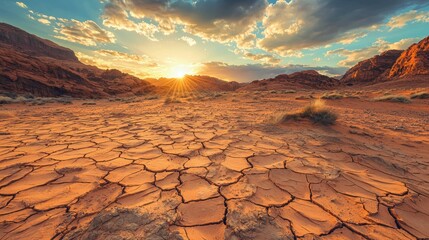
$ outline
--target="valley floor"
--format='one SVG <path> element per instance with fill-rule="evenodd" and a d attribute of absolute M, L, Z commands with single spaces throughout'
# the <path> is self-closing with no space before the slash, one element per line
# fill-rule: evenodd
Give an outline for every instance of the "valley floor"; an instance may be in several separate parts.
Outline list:
<path fill-rule="evenodd" d="M 415 100 L 409 104 L 370 101 L 364 97 L 328 100 L 327 104 L 340 116 L 335 126 L 322 126 L 303 121 L 278 124 L 273 121 L 283 111 L 292 111 L 309 103 L 310 99 L 299 97 L 310 93 L 241 92 L 209 97 L 176 101 L 167 104 L 161 99 L 122 102 L 96 101 L 74 101 L 72 105 L 52 104 L 33 106 L 18 104 L 0 106 L 0 239 L 406 239 L 429 238 L 429 100 Z"/>

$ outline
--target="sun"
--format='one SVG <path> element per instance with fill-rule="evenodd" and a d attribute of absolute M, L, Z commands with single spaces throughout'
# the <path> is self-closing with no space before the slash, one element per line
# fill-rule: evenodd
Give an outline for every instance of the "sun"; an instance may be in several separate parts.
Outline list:
<path fill-rule="evenodd" d="M 184 65 L 176 65 L 178 66 L 173 66 L 170 71 L 170 76 L 174 78 L 183 78 L 187 75 L 191 75 L 193 72 L 193 71 L 192 67 Z"/>
<path fill-rule="evenodd" d="M 173 72 L 173 77 L 178 78 L 183 78 L 186 74 L 187 76 L 187 73 L 185 69 L 175 69 Z"/>

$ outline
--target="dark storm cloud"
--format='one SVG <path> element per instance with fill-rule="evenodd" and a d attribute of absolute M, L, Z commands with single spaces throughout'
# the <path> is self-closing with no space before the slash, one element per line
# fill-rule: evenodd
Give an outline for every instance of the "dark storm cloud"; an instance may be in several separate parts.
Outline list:
<path fill-rule="evenodd" d="M 350 31 L 361 30 L 381 23 L 389 16 L 396 13 L 398 10 L 410 7 L 418 8 L 429 3 L 425 0 L 361 0 L 357 1 L 337 0 L 296 0 L 289 3 L 283 1 L 279 1 L 267 9 L 266 17 L 264 18 L 265 36 L 259 43 L 260 46 L 268 51 L 273 50 L 287 55 L 288 51 L 311 47 L 315 47 L 349 38 L 348 34 L 357 34 Z"/>
<path fill-rule="evenodd" d="M 347 68 L 340 67 L 336 68 L 328 67 L 314 67 L 302 65 L 297 65 L 275 66 L 258 64 L 238 65 L 230 65 L 225 63 L 217 62 L 212 62 L 208 63 L 204 63 L 200 70 L 198 74 L 214 76 L 225 80 L 241 82 L 250 82 L 250 81 L 274 77 L 280 74 L 287 74 L 300 71 L 309 70 L 314 70 L 318 71 L 322 74 L 335 75 L 340 75 L 344 74 Z"/>
<path fill-rule="evenodd" d="M 104 21 L 108 26 L 126 30 L 135 29 L 142 29 L 137 23 L 131 23 L 130 16 L 140 19 L 150 19 L 156 22 L 161 32 L 168 33 L 172 32 L 177 24 L 183 25 L 186 31 L 204 38 L 224 42 L 231 41 L 235 41 L 241 44 L 248 44 L 255 40 L 255 36 L 251 33 L 256 27 L 256 22 L 261 20 L 267 4 L 266 0 L 214 0 L 196 1 L 178 0 L 174 1 L 168 0 L 110 0 L 105 6 L 105 10 L 103 16 Z"/>

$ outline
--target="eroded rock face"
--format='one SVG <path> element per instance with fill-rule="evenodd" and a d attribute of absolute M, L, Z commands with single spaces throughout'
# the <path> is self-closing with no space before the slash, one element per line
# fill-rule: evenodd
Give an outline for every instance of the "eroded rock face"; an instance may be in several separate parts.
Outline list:
<path fill-rule="evenodd" d="M 285 74 L 279 75 L 274 78 L 254 81 L 243 87 L 238 90 L 243 91 L 254 91 L 271 90 L 294 89 L 328 89 L 336 86 L 339 84 L 339 80 L 320 74 L 316 71 L 312 70 L 308 70 L 289 74 Z"/>
<path fill-rule="evenodd" d="M 355 66 L 353 67 L 342 77 L 341 82 L 346 83 L 365 83 L 379 81 L 383 80 L 388 75 L 390 70 L 396 61 L 403 51 L 399 50 L 390 50 L 367 60 L 360 62 Z"/>
<path fill-rule="evenodd" d="M 352 68 L 342 77 L 341 82 L 345 84 L 365 83 L 367 84 L 374 83 L 402 78 L 411 79 L 417 79 L 417 76 L 422 76 L 429 75 L 429 36 L 418 43 L 411 46 L 406 51 L 398 50 L 390 50 L 366 60 L 362 61 Z"/>
<path fill-rule="evenodd" d="M 390 79 L 391 78 L 403 77 L 419 75 L 429 75 L 429 36 L 418 43 L 413 45 L 401 54 L 400 56 L 392 67 L 388 75 Z"/>
<path fill-rule="evenodd" d="M 11 92 L 22 94 L 30 93 L 36 96 L 53 97 L 66 95 L 76 97 L 94 98 L 114 95 L 129 96 L 142 95 L 153 91 L 155 87 L 145 81 L 127 74 L 122 73 L 117 70 L 103 70 L 83 64 L 77 59 L 73 51 L 14 27 L 6 24 L 0 24 L 0 91 Z"/>
<path fill-rule="evenodd" d="M 77 58 L 72 50 L 62 47 L 48 40 L 40 38 L 34 35 L 28 33 L 20 29 L 4 23 L 0 23 L 0 43 L 14 46 L 14 47 L 20 51 L 32 56 L 37 56 L 50 57 L 54 59 L 71 61 L 78 62 L 78 58 Z"/>

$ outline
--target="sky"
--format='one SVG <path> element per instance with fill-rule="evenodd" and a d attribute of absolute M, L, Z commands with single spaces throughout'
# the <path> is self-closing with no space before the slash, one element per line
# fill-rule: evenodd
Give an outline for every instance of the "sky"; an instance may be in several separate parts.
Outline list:
<path fill-rule="evenodd" d="M 115 68 L 142 78 L 180 77 L 185 74 L 196 75 L 210 75 L 224 80 L 243 82 L 273 77 L 280 74 L 313 69 L 330 76 L 336 76 L 344 74 L 346 70 L 358 62 L 390 49 L 405 49 L 429 35 L 429 1 L 425 0 L 244 0 L 86 0 L 82 1 L 60 0 L 3 0 L 0 9 L 0 22 L 5 22 L 74 50 L 81 61 L 105 69 Z"/>

